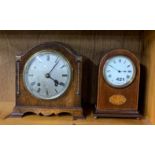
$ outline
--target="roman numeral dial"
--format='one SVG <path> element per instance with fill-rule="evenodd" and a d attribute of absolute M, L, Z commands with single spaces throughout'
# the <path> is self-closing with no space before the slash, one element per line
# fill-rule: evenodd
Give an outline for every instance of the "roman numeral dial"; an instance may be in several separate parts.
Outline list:
<path fill-rule="evenodd" d="M 124 87 L 128 85 L 134 80 L 136 72 L 136 69 L 134 63 L 127 57 L 122 55 L 118 55 L 108 59 L 105 64 L 103 68 L 103 76 L 106 82 L 110 85 L 114 87 Z"/>
<path fill-rule="evenodd" d="M 59 97 L 64 93 L 66 92 L 71 80 L 71 75 L 72 73 L 71 66 L 67 59 L 62 55 L 56 51 L 51 51 L 47 50 L 49 51 L 42 51 L 38 52 L 31 57 L 27 62 L 25 65 L 24 73 L 23 76 L 26 88 L 27 88 L 32 95 L 38 98 L 43 99 L 54 99 Z"/>

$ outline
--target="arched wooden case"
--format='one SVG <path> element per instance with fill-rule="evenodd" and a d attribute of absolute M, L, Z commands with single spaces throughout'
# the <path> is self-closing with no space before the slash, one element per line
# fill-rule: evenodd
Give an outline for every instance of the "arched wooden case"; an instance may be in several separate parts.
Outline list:
<path fill-rule="evenodd" d="M 44 43 L 37 46 L 26 52 L 20 54 L 16 56 L 16 104 L 13 113 L 10 115 L 15 116 L 23 116 L 25 113 L 30 112 L 37 114 L 40 114 L 48 116 L 54 114 L 64 113 L 68 113 L 72 114 L 75 119 L 78 118 L 82 118 L 83 116 L 83 111 L 81 105 L 81 93 L 82 71 L 82 57 L 77 54 L 74 50 L 67 45 L 57 42 L 52 42 L 50 43 Z M 47 50 L 45 49 L 49 50 L 50 49 L 55 50 L 67 58 L 72 68 L 72 77 L 70 85 L 66 92 L 61 96 L 55 99 L 47 100 L 39 99 L 31 95 L 29 91 L 25 88 L 23 78 L 23 72 L 25 64 L 30 57 L 37 52 L 41 50 Z"/>
<path fill-rule="evenodd" d="M 98 87 L 97 102 L 95 114 L 95 117 L 130 117 L 137 118 L 141 116 L 138 109 L 139 88 L 140 78 L 140 63 L 137 57 L 130 51 L 123 49 L 115 49 L 117 50 L 113 50 L 104 55 L 100 62 L 99 68 L 98 79 Z M 136 68 L 136 74 L 134 79 L 132 83 L 129 85 L 123 88 L 116 88 L 109 85 L 105 80 L 103 76 L 103 68 L 106 62 L 106 60 L 114 56 L 118 56 L 116 55 L 122 55 L 127 57 L 131 59 L 134 64 Z"/>

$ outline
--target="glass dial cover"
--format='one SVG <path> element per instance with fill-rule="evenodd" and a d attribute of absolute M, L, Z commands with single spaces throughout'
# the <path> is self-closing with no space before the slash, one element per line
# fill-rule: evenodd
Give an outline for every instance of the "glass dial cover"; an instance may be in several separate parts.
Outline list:
<path fill-rule="evenodd" d="M 136 73 L 136 69 L 134 64 L 131 59 L 125 56 L 121 55 L 117 55 L 110 58 L 106 61 L 104 66 L 103 69 L 103 76 L 105 80 L 110 86 L 120 88 L 125 87 L 132 83 L 135 77 Z"/>
<path fill-rule="evenodd" d="M 57 98 L 66 92 L 67 88 L 68 88 L 71 81 L 71 73 L 72 71 L 71 66 L 68 60 L 63 55 L 56 51 L 43 50 L 38 52 L 31 56 L 27 62 L 26 63 L 24 68 L 23 77 L 25 86 L 32 95 L 40 99 L 44 99 L 48 100 L 49 99 L 53 99 Z"/>

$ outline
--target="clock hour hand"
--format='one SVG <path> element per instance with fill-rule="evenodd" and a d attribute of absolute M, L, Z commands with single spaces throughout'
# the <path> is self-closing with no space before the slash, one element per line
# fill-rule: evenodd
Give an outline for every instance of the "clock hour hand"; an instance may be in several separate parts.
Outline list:
<path fill-rule="evenodd" d="M 60 85 L 59 84 L 58 80 L 56 80 L 51 77 L 49 78 L 52 79 L 54 81 L 55 85 L 56 86 Z"/>
<path fill-rule="evenodd" d="M 45 77 L 50 79 L 54 81 L 56 87 L 57 86 L 58 86 L 59 83 L 58 80 L 53 79 L 48 72 L 45 76 Z"/>
<path fill-rule="evenodd" d="M 47 78 L 49 78 L 54 81 L 55 85 L 56 86 L 61 85 L 59 86 L 64 86 L 66 85 L 62 82 L 59 82 L 59 81 L 51 77 L 49 73 L 48 73 L 44 76 Z"/>
<path fill-rule="evenodd" d="M 55 85 L 56 86 L 61 85 L 59 86 L 64 86 L 66 85 L 62 82 L 57 81 L 59 80 L 53 79 L 51 76 L 50 79 L 52 79 L 54 81 Z"/>
<path fill-rule="evenodd" d="M 62 82 L 58 82 L 60 81 L 53 79 L 51 76 L 50 79 L 52 79 L 54 81 L 55 85 L 56 86 L 61 85 L 59 86 L 64 86 L 66 85 Z"/>
<path fill-rule="evenodd" d="M 121 71 L 117 69 L 111 65 L 109 65 L 110 67 L 114 69 L 120 73 Z"/>

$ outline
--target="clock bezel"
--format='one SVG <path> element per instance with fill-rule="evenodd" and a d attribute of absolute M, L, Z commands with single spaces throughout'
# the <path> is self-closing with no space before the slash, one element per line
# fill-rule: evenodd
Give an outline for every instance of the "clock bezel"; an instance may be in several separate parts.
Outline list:
<path fill-rule="evenodd" d="M 128 86 L 133 83 L 134 79 L 135 81 L 136 73 L 137 71 L 136 66 L 133 61 L 132 61 L 130 57 L 127 56 L 122 54 L 117 54 L 119 55 L 113 55 L 107 59 L 103 66 L 103 69 L 102 74 L 105 81 L 109 86 L 116 88 L 124 88 Z M 111 59 L 115 57 L 118 57 L 116 56 L 121 56 L 127 58 L 131 63 L 133 67 L 133 75 L 131 79 L 126 83 L 122 85 L 117 85 L 113 84 L 110 82 L 109 81 L 106 76 L 105 73 L 105 71 L 106 67 L 110 60 Z"/>
<path fill-rule="evenodd" d="M 34 97 L 38 99 L 45 100 L 53 100 L 57 99 L 62 96 L 65 95 L 65 94 L 69 88 L 71 83 L 71 81 L 73 78 L 73 69 L 70 62 L 69 61 L 65 56 L 58 51 L 57 50 L 49 49 L 43 49 L 39 51 L 30 56 L 26 62 L 24 66 L 23 73 L 23 82 L 25 87 L 30 94 Z M 61 56 L 67 63 L 69 67 L 70 71 L 70 76 L 68 81 L 69 81 L 65 89 L 60 93 L 59 94 L 49 98 L 45 98 L 37 96 L 31 92 L 31 91 L 27 86 L 25 77 L 27 69 L 28 66 L 32 64 L 29 64 L 32 62 L 33 58 L 34 58 L 40 54 L 42 53 L 46 53 L 44 54 L 50 53 L 54 53 Z"/>

